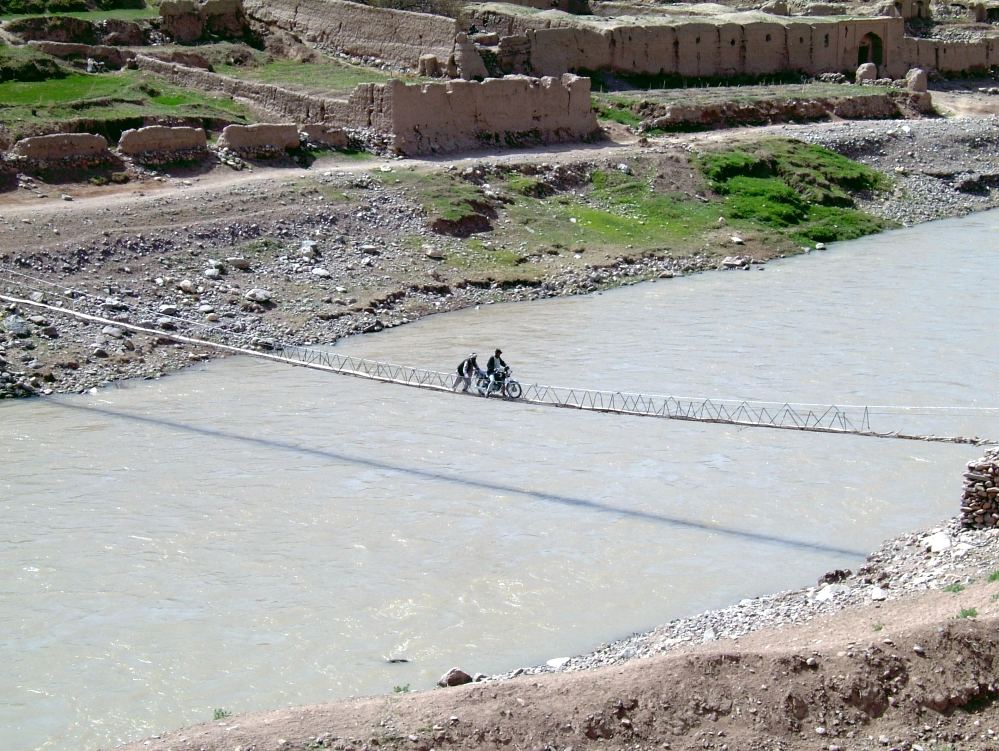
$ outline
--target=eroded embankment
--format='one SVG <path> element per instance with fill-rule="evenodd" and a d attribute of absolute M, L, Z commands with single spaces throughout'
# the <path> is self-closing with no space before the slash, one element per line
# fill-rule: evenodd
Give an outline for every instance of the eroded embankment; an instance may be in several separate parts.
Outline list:
<path fill-rule="evenodd" d="M 742 602 L 739 607 L 698 616 L 702 623 L 732 622 L 733 612 L 778 612 L 767 628 L 739 636 L 706 632 L 690 639 L 663 638 L 645 660 L 621 653 L 612 665 L 596 668 L 572 660 L 566 672 L 535 674 L 410 695 L 396 695 L 249 715 L 195 727 L 124 747 L 124 751 L 259 749 L 489 748 L 854 749 L 994 749 L 999 728 L 996 620 L 999 610 L 999 533 L 967 533 L 949 525 L 930 534 L 908 535 L 884 546 L 856 576 L 811 590 Z M 793 615 L 781 608 L 781 598 L 817 600 L 832 587 L 836 593 L 821 600 L 826 607 Z M 866 603 L 847 607 L 847 588 L 863 592 Z M 871 602 L 874 586 L 891 595 Z M 943 550 L 942 533 L 952 542 Z"/>

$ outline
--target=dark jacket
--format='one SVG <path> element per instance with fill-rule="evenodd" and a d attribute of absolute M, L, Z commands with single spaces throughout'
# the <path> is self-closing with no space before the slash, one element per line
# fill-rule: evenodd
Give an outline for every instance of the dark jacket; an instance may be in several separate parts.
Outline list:
<path fill-rule="evenodd" d="M 501 367 L 506 369 L 507 365 L 500 356 L 495 355 L 490 357 L 487 364 L 487 373 L 492 374 L 496 369 Z"/>
<path fill-rule="evenodd" d="M 475 374 L 479 369 L 477 362 L 475 357 L 469 357 L 462 361 L 458 366 L 457 371 L 459 375 L 468 376 Z"/>

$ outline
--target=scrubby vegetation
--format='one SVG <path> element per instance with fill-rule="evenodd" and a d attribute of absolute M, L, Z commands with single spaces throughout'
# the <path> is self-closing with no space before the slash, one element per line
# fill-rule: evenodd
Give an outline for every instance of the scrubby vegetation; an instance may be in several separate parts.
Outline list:
<path fill-rule="evenodd" d="M 779 230 L 788 230 L 795 239 L 824 242 L 857 238 L 886 228 L 885 222 L 855 209 L 854 194 L 887 190 L 890 186 L 889 180 L 879 172 L 820 147 L 782 139 L 766 139 L 747 146 L 706 153 L 698 161 L 701 170 L 710 181 L 713 189 L 725 198 L 725 215 L 730 218 L 751 220 Z"/>
<path fill-rule="evenodd" d="M 450 172 L 401 171 L 379 176 L 387 185 L 400 187 L 423 207 L 430 226 L 440 232 L 466 238 L 463 251 L 448 259 L 453 266 L 486 272 L 496 279 L 525 279 L 542 274 L 548 255 L 581 263 L 600 264 L 621 256 L 686 256 L 697 254 L 721 256 L 750 251 L 756 258 L 800 251 L 803 244 L 853 238 L 881 230 L 887 223 L 854 207 L 854 194 L 885 190 L 890 184 L 885 176 L 824 149 L 792 141 L 773 139 L 705 153 L 688 164 L 684 161 L 659 163 L 653 160 L 580 171 L 557 181 L 531 167 L 480 175 Z M 733 247 L 732 235 L 746 238 L 744 245 Z"/>

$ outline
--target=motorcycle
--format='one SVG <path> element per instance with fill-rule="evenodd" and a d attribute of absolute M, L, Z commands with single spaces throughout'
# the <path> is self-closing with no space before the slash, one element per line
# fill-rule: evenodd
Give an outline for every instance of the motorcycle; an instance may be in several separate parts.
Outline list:
<path fill-rule="evenodd" d="M 511 378 L 512 370 L 508 367 L 495 370 L 492 381 L 487 374 L 480 374 L 476 384 L 477 391 L 482 396 L 487 397 L 496 392 L 510 399 L 518 399 L 522 394 L 522 388 L 519 383 Z"/>

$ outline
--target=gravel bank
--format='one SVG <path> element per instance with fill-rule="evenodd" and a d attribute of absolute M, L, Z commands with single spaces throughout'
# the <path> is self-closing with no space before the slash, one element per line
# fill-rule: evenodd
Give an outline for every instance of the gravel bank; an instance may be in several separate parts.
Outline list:
<path fill-rule="evenodd" d="M 963 215 L 999 206 L 999 121 L 999 117 L 965 118 L 843 123 L 834 127 L 824 126 L 794 132 L 802 140 L 824 146 L 885 173 L 894 178 L 895 190 L 889 195 L 875 197 L 860 204 L 863 209 L 906 226 L 941 218 Z"/>
<path fill-rule="evenodd" d="M 956 517 L 936 527 L 906 534 L 885 543 L 855 572 L 844 570 L 828 572 L 812 587 L 742 600 L 736 605 L 672 621 L 653 630 L 601 646 L 588 655 L 554 658 L 547 664 L 520 669 L 495 677 L 508 678 L 518 675 L 585 670 L 619 664 L 635 659 L 645 658 L 698 644 L 738 639 L 759 630 L 805 623 L 845 609 L 891 601 L 929 590 L 962 589 L 977 580 L 981 581 L 999 568 L 999 529 L 966 529 Z"/>

